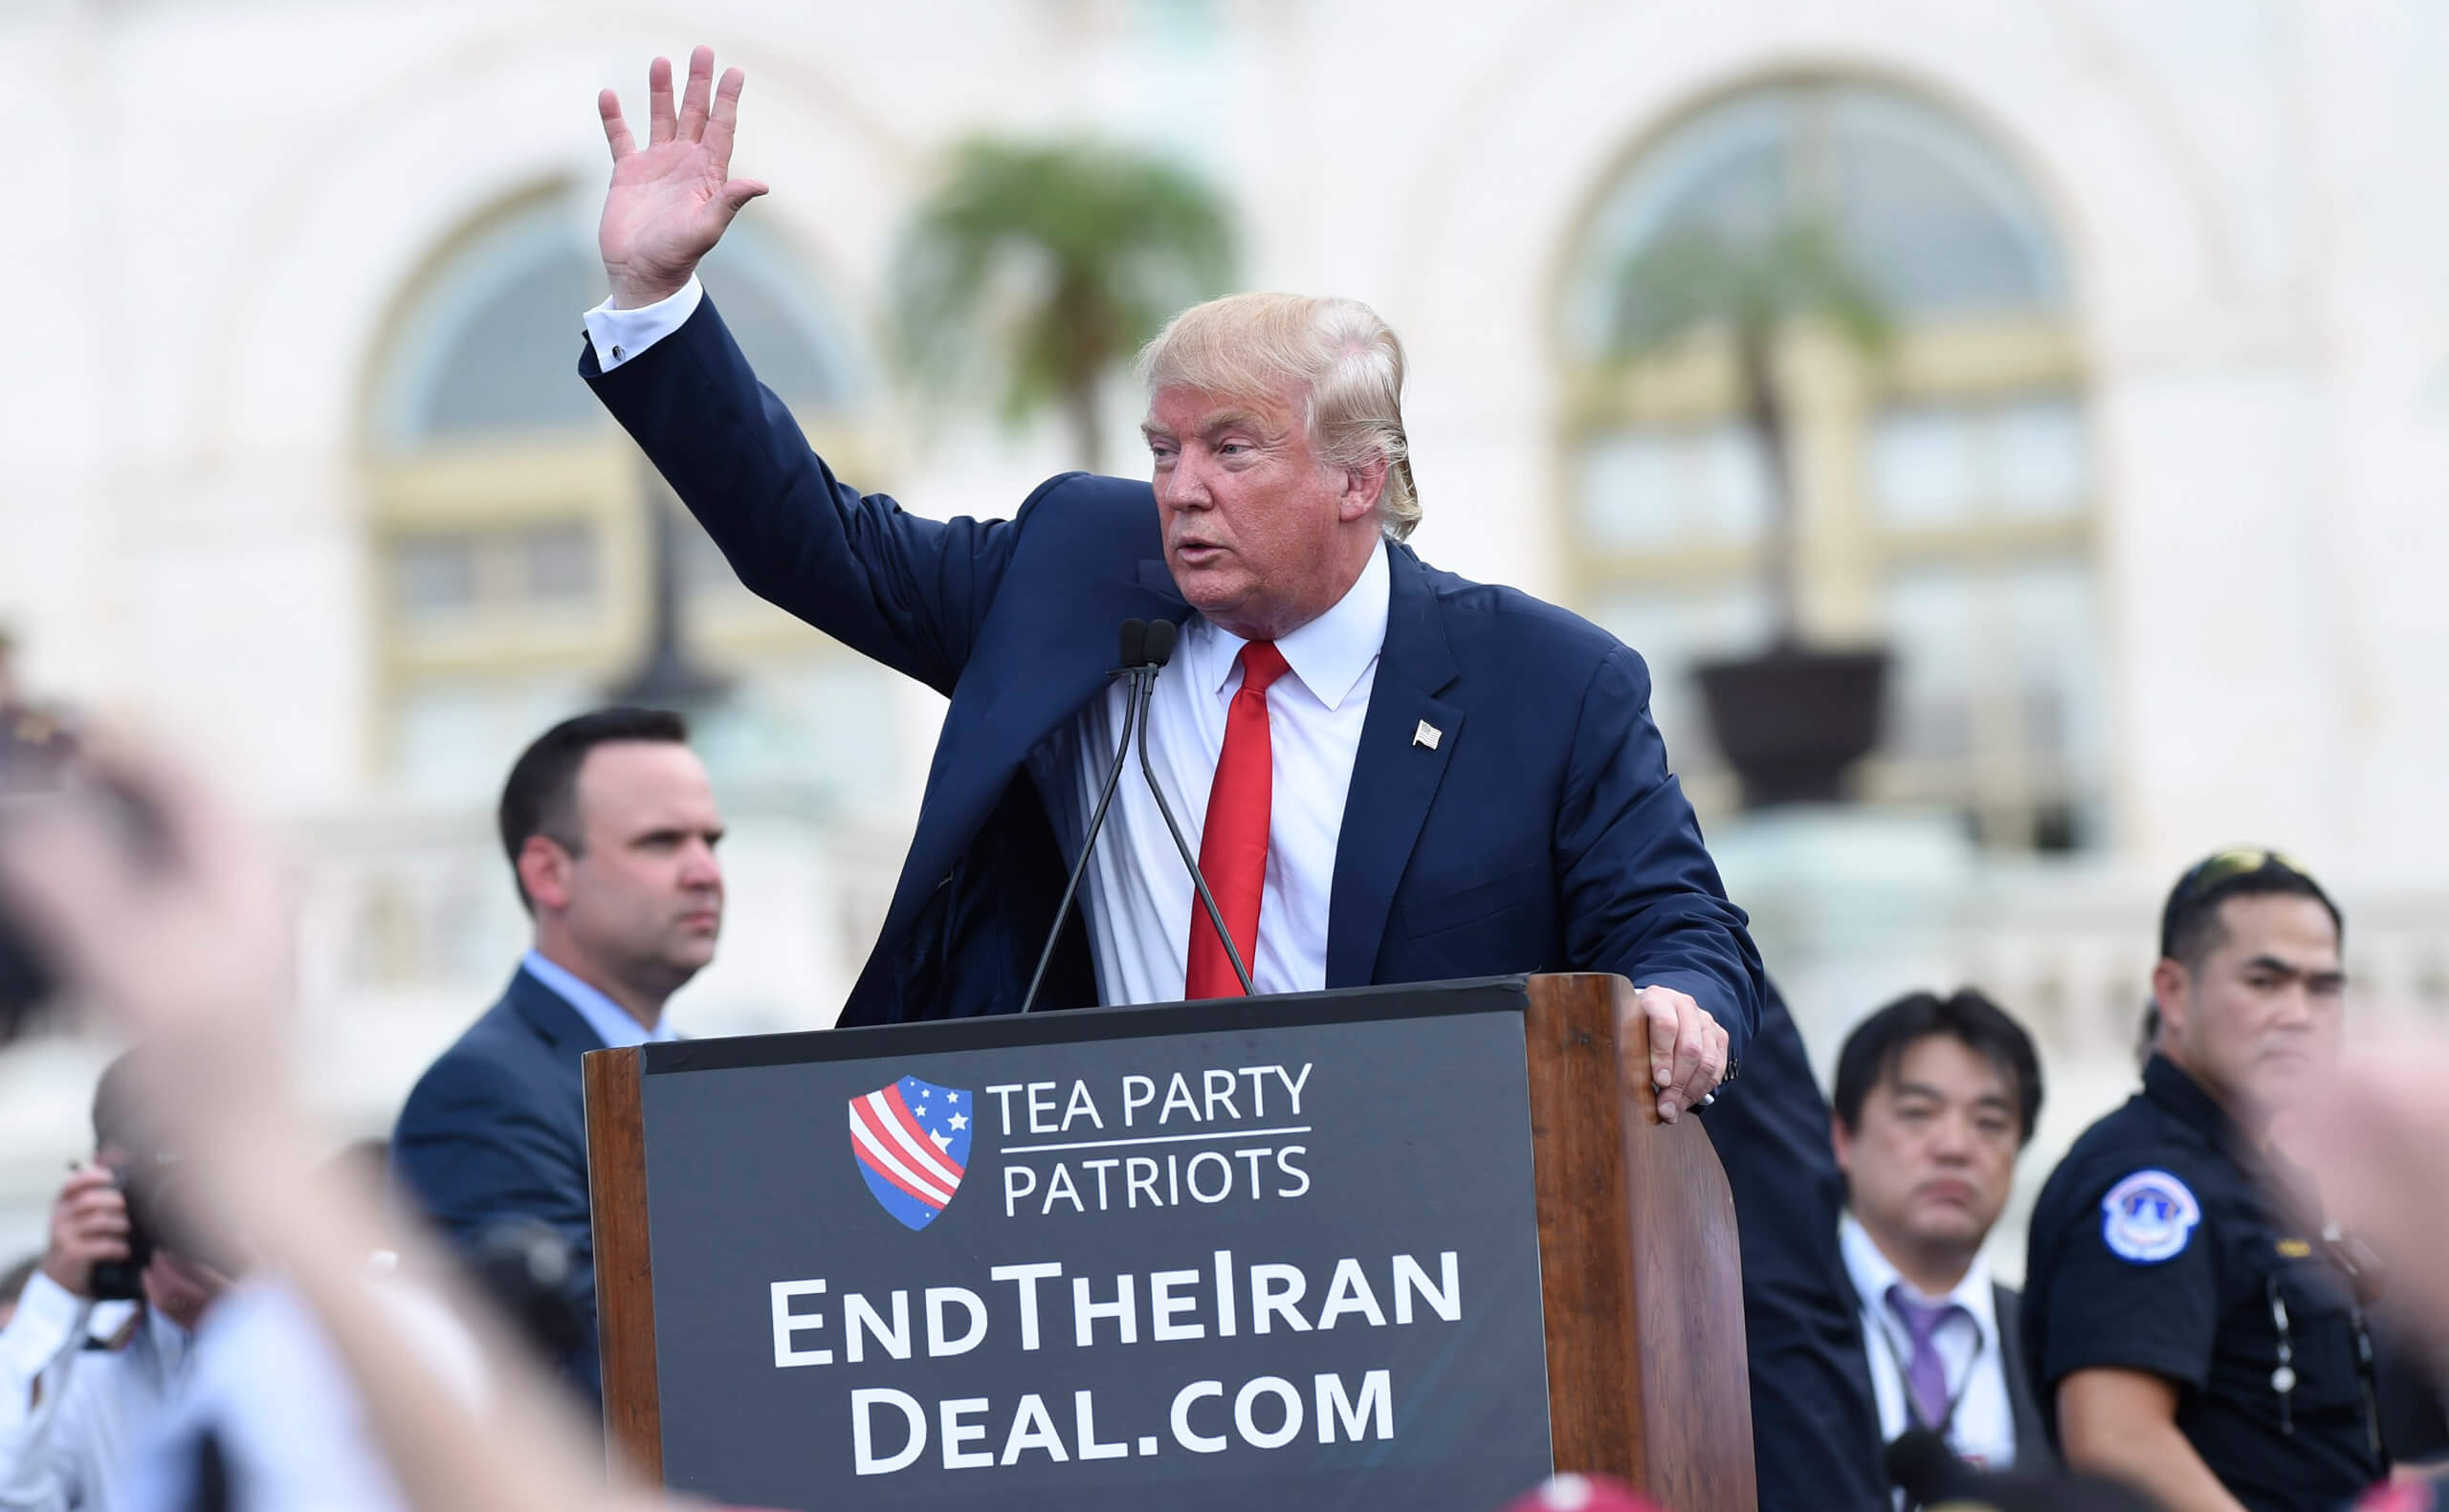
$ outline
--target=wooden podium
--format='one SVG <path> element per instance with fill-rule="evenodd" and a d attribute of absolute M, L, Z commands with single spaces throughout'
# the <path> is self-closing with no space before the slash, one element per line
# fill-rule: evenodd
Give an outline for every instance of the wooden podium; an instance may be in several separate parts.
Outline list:
<path fill-rule="evenodd" d="M 1344 1331 L 1315 1334 L 1302 1318 L 1276 1314 L 1304 1332 L 1279 1331 L 1265 1343 L 1239 1336 L 1267 1330 L 1265 1298 L 1241 1296 L 1245 1265 L 1267 1242 L 1294 1243 L 1324 1217 L 1372 1199 L 1377 1183 L 1356 1177 L 1338 1189 L 1331 1165 L 1354 1141 L 1389 1129 L 1388 1170 L 1415 1173 L 1431 1188 L 1450 1176 L 1456 1195 L 1535 1216 L 1535 1264 L 1514 1268 L 1481 1262 L 1477 1249 L 1459 1274 L 1445 1259 L 1444 1293 L 1435 1288 L 1434 1267 L 1411 1255 L 1396 1257 L 1401 1320 L 1429 1331 L 1424 1368 L 1375 1374 L 1391 1381 L 1406 1413 L 1425 1413 L 1403 1454 L 1428 1453 L 1477 1432 L 1467 1404 L 1441 1419 L 1437 1404 L 1445 1397 L 1467 1397 L 1482 1368 L 1501 1375 L 1505 1351 L 1497 1336 L 1458 1335 L 1441 1344 L 1434 1330 L 1464 1326 L 1429 1310 L 1447 1295 L 1463 1314 L 1463 1295 L 1494 1273 L 1519 1279 L 1486 1304 L 1506 1312 L 1517 1336 L 1528 1320 L 1533 1378 L 1544 1335 L 1546 1465 L 1622 1478 L 1675 1512 L 1754 1512 L 1755 1494 L 1735 1215 L 1719 1162 L 1697 1120 L 1664 1126 L 1646 1083 L 1623 1076 L 1628 1048 L 1636 1067 L 1646 1065 L 1643 1021 L 1629 1011 L 1631 988 L 1621 976 L 1572 975 L 1375 989 L 1175 1007 L 1055 1013 L 599 1051 L 585 1058 L 605 1404 L 609 1435 L 651 1479 L 726 1500 L 775 1501 L 772 1479 L 724 1480 L 774 1435 L 737 1439 L 751 1448 L 725 1448 L 732 1418 L 767 1409 L 776 1391 L 796 1391 L 835 1372 L 826 1388 L 850 1383 L 853 1371 L 919 1370 L 908 1289 L 893 1291 L 890 1318 L 883 1291 L 856 1298 L 838 1273 L 828 1294 L 827 1280 L 783 1281 L 780 1260 L 758 1269 L 734 1252 L 762 1244 L 829 1269 L 847 1253 L 872 1249 L 916 1277 L 938 1235 L 904 1234 L 961 1208 L 970 1229 L 1013 1246 L 1010 1259 L 1039 1259 L 1032 1245 L 1085 1232 L 1086 1178 L 1064 1209 L 1049 1189 L 1042 1219 L 1033 1209 L 1043 1169 L 1069 1184 L 1065 1161 L 1124 1169 L 1124 1156 L 1066 1154 L 1103 1146 L 1149 1147 L 1130 1160 L 1132 1235 L 1166 1222 L 1245 1222 L 1250 1231 L 1215 1259 L 1214 1333 L 1194 1346 L 1153 1344 L 1136 1338 L 1134 1276 L 1098 1274 L 1092 1282 L 1082 1260 L 1067 1275 L 1077 1280 L 1027 1285 L 1026 1350 L 1010 1357 L 1038 1371 L 1073 1366 L 1092 1357 L 1060 1355 L 1062 1285 L 1077 1286 L 1079 1344 L 1136 1370 L 1153 1360 L 1182 1361 L 1189 1374 L 1232 1368 L 1191 1350 L 1393 1348 L 1395 1309 L 1372 1293 L 1365 1308 L 1339 1268 L 1317 1326 Z M 1371 1401 L 1349 1402 L 1344 1378 L 1319 1373 L 1315 1418 L 1306 1418 L 1307 1394 L 1282 1375 L 1253 1378 L 1230 1410 L 1229 1384 L 1202 1380 L 1184 1388 L 1172 1406 L 1173 1440 L 1137 1439 L 1138 1455 L 1157 1457 L 1144 1464 L 1131 1454 L 1126 1421 L 1121 1438 L 1100 1442 L 1115 1431 L 1091 1425 L 1137 1413 L 1155 1427 L 1154 1391 L 1121 1390 L 1092 1403 L 1091 1390 L 1076 1392 L 1080 1418 L 1076 1438 L 1041 1423 L 1059 1415 L 1070 1394 L 1055 1390 L 1026 1396 L 1000 1462 L 1024 1476 L 1072 1478 L 1059 1495 L 1037 1496 L 1032 1482 L 1006 1496 L 1002 1481 L 978 1473 L 946 1480 L 1001 1506 L 1190 1505 L 1196 1478 L 1231 1468 L 1249 1497 L 1284 1496 L 1286 1504 L 1372 1505 L 1360 1487 L 1380 1483 L 1398 1494 L 1375 1504 L 1421 1505 L 1393 1477 L 1394 1451 L 1362 1442 Z M 1159 1060 L 1178 1024 L 1180 1045 L 1281 1043 L 1304 1031 L 1325 1046 L 1301 1070 L 1311 1102 L 1305 1106 L 1289 1071 L 1234 1067 L 1228 1055 L 1200 1075 L 1173 1078 L 1215 1118 L 1218 1094 L 1241 1124 L 1234 1132 L 1140 1133 L 1154 1123 L 1134 1123 L 1125 1130 L 1110 1099 L 1089 1110 L 1098 1124 L 1070 1127 L 1080 1111 L 1075 1106 L 1060 1136 L 1006 1146 L 1004 1191 L 971 1194 L 983 1183 L 981 1150 L 944 1121 L 910 1124 L 930 1136 L 947 1162 L 965 1154 L 971 1172 L 936 1189 L 886 1174 L 881 1166 L 864 1174 L 888 1213 L 900 1208 L 900 1223 L 891 1225 L 853 1193 L 851 1165 L 859 1156 L 861 1096 L 851 1097 L 843 1135 L 843 1103 L 792 1082 L 800 1068 L 821 1068 L 881 1109 L 894 1090 L 959 1099 L 962 1093 L 921 1079 L 886 1079 L 886 1085 L 867 1094 L 875 1062 L 897 1075 L 909 1064 L 960 1066 L 960 1054 L 1036 1055 L 1033 1065 L 1129 1056 L 1144 1066 L 1117 1081 L 1151 1119 Z M 987 1397 L 939 1403 L 941 1431 L 916 1397 L 879 1385 L 860 1392 L 860 1475 L 899 1466 L 871 1452 L 871 1429 L 878 1442 L 905 1443 L 906 1462 L 932 1476 L 936 1466 L 920 1453 L 940 1446 L 945 1466 L 995 1464 L 1002 1417 L 989 1432 L 962 1415 L 1004 1410 Z M 1518 1177 L 1502 1150 L 1489 1154 L 1490 1176 L 1469 1163 L 1507 1140 L 1463 1140 L 1448 1150 L 1437 1145 L 1449 1124 L 1469 1122 L 1459 1087 L 1511 1080 L 1487 1067 L 1511 1064 L 1510 1013 L 1519 1017 L 1521 1065 L 1527 1071 L 1528 1172 L 1532 1191 L 1526 1194 L 1489 1190 Z M 1009 1332 L 1007 1293 L 981 1282 L 923 1292 L 931 1357 L 977 1348 L 988 1312 Z M 820 1213 L 781 1214 L 761 1194 L 723 1195 L 728 1170 L 769 1173 L 759 1178 L 797 1189 L 790 1151 L 806 1148 L 808 1169 L 833 1183 Z M 1013 1137 L 1018 1107 L 1027 1128 L 1051 1130 L 1056 1080 L 1010 1081 L 984 1088 L 1002 1102 L 1001 1129 Z M 1194 1337 L 1201 1326 L 1167 1321 L 1193 1315 L 1165 1287 L 1204 1284 L 1204 1272 L 1154 1271 L 1145 1278 L 1155 1339 Z M 1343 1455 L 1346 1490 L 1304 1501 L 1303 1484 L 1278 1473 L 1289 1455 Z M 1227 1147 L 1301 1138 L 1278 1157 L 1281 1174 L 1258 1150 L 1231 1148 L 1249 1170 L 1247 1203 L 1236 1185 L 1211 1199 L 1201 1187 L 1200 1160 L 1212 1160 L 1241 1181 Z M 1187 1150 L 1197 1209 L 1177 1192 L 1172 1208 L 1137 1214 L 1141 1165 L 1158 1197 L 1158 1160 L 1178 1175 Z M 1427 1041 L 1471 1025 L 1475 1044 L 1500 1044 L 1504 1053 L 1458 1062 Z M 938 1313 L 969 1307 L 977 1329 L 968 1342 L 936 1340 Z M 908 1476 L 874 1475 L 856 1485 L 873 1491 L 862 1505 L 895 1505 Z M 1235 1098 L 1277 1093 L 1273 1129 L 1253 1124 Z M 771 1280 L 772 1357 L 777 1373 L 766 1372 L 764 1293 L 747 1295 Z M 1519 1129 L 1519 1098 L 1487 1115 L 1499 1132 Z M 1113 1170 L 1098 1170 L 1094 1208 L 1118 1205 L 1106 1181 Z M 1352 1108 L 1358 1132 L 1346 1141 L 1327 1120 Z M 1340 1426 L 1351 1447 L 1312 1450 L 1311 1426 L 1330 1445 Z M 911 1492 L 907 1505 L 947 1504 L 949 1493 Z M 972 1091 L 982 1135 L 996 1107 Z M 690 1465 L 675 1464 L 669 1437 L 683 1433 Z M 1103 1084 L 1082 1078 L 1071 1096 L 1095 1100 Z M 1481 1221 L 1468 1232 L 1502 1238 L 1503 1221 Z M 1092 1287 L 1120 1289 L 1114 1303 L 1091 1303 Z M 1046 1349 L 1040 1351 L 1038 1300 L 1047 1298 Z M 1227 1424 L 1238 1423 L 1243 1436 L 1226 1454 Z M 1201 1255 L 1204 1238 L 1164 1252 Z M 1427 1060 L 1405 1046 L 1416 1026 Z M 675 1426 L 675 1412 L 711 1429 Z M 657 1292 L 658 1256 L 672 1274 Z M 1097 1486 L 1130 1487 L 1101 1501 Z M 1294 1265 L 1259 1265 L 1257 1271 L 1292 1272 Z M 894 1397 L 911 1405 L 874 1409 Z"/>

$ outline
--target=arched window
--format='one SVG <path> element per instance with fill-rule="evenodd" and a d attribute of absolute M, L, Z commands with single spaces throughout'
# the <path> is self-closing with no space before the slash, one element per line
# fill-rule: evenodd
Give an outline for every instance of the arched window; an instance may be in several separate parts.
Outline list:
<path fill-rule="evenodd" d="M 1578 243 L 1560 302 L 1571 539 L 1581 605 L 1649 657 L 1661 724 L 1705 807 L 1730 800 L 1688 673 L 1696 659 L 1758 650 L 1770 632 L 1771 596 L 1760 576 L 1771 485 L 1728 344 L 1703 334 L 1628 362 L 1609 356 L 1626 268 L 1649 250 L 1696 230 L 1733 244 L 1800 223 L 1818 227 L 1872 295 L 1889 337 L 1875 352 L 1806 325 L 1781 340 L 1776 364 L 1787 411 L 1800 621 L 1806 633 L 1834 643 L 1883 640 L 1896 652 L 1886 743 L 1862 773 L 1865 799 L 1956 808 L 1989 844 L 2064 848 L 2099 836 L 2107 787 L 2094 562 L 2095 478 L 2066 271 L 2046 215 L 2017 168 L 1972 128 L 1921 99 L 1868 83 L 1809 79 L 1754 88 L 1698 110 L 1659 136 L 1600 196 Z"/>
<path fill-rule="evenodd" d="M 383 690 L 376 748 L 389 777 L 411 794 L 457 800 L 492 790 L 519 745 L 557 717 L 593 703 L 641 655 L 650 619 L 651 507 L 671 507 L 665 489 L 577 375 L 584 312 L 604 297 L 590 202 L 559 188 L 528 197 L 487 216 L 442 252 L 404 298 L 369 392 L 364 430 L 373 511 L 370 563 Z M 810 738 L 806 725 L 881 700 L 860 666 L 813 632 L 747 596 L 694 524 L 679 531 L 686 627 L 701 657 L 739 676 L 739 690 L 701 730 L 700 743 L 728 766 L 863 783 L 861 772 L 827 773 L 828 756 L 852 765 L 877 759 L 876 743 Z M 865 365 L 845 328 L 780 241 L 742 218 L 705 263 L 702 280 L 752 363 L 830 457 L 853 467 Z"/>

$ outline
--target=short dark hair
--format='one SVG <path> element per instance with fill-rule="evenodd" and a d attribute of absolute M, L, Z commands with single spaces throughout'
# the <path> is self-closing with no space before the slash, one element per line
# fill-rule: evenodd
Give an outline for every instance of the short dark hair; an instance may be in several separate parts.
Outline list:
<path fill-rule="evenodd" d="M 2020 1122 L 2019 1148 L 2033 1137 L 2043 1096 L 2041 1074 L 2032 1039 L 2019 1023 L 1978 991 L 1965 987 L 1945 999 L 1928 992 L 1913 993 L 1883 1006 L 1863 1020 L 1849 1035 L 1839 1056 L 1834 1093 L 1834 1110 L 1849 1135 L 1858 1129 L 1862 1108 L 1872 1087 L 1891 1077 L 1907 1050 L 1923 1040 L 1941 1035 L 1952 1036 L 1991 1062 L 2011 1084 Z"/>
<path fill-rule="evenodd" d="M 2220 906 L 2233 897 L 2269 895 L 2304 896 L 2318 902 L 2329 915 L 2343 944 L 2345 919 L 2335 903 L 2308 873 L 2281 852 L 2261 847 L 2240 847 L 2217 852 L 2196 863 L 2181 875 L 2164 904 L 2160 934 L 2160 954 L 2193 968 L 2226 940 L 2226 929 L 2219 916 Z"/>
<path fill-rule="evenodd" d="M 686 721 L 678 712 L 618 705 L 583 713 L 557 724 L 532 742 L 515 761 L 503 790 L 498 812 L 499 832 L 522 906 L 532 913 L 534 906 L 518 872 L 518 859 L 530 838 L 542 835 L 576 856 L 583 848 L 577 811 L 577 778 L 587 755 L 599 745 L 627 742 L 687 744 L 689 734 Z"/>
<path fill-rule="evenodd" d="M 2160 931 L 2160 956 L 2195 969 L 2228 937 L 2219 908 L 2231 898 L 2262 895 L 2292 895 L 2312 898 L 2329 913 L 2343 948 L 2344 923 L 2342 910 L 2310 875 L 2281 852 L 2263 847 L 2236 847 L 2204 857 L 2180 876 L 2164 904 Z M 2161 1021 L 2156 998 L 2148 998 L 2144 1008 L 2139 1046 L 2146 1059 L 2151 1054 Z"/>

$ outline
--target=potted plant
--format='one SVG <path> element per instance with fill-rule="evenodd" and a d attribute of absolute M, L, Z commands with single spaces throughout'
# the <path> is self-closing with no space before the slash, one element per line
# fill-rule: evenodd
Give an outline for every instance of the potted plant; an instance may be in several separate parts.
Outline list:
<path fill-rule="evenodd" d="M 1816 321 L 1867 353 L 1884 347 L 1888 332 L 1885 313 L 1871 284 L 1850 264 L 1833 231 L 1820 220 L 1797 217 L 1747 237 L 1698 230 L 1665 238 L 1627 262 L 1621 274 L 1609 351 L 1620 361 L 1638 361 L 1708 327 L 1724 332 L 1733 361 L 1740 422 L 1764 465 L 1770 512 L 1760 563 L 1774 615 L 1771 644 L 1753 655 L 1704 661 L 1696 670 L 1717 746 L 1741 780 L 1746 806 L 1838 801 L 1845 771 L 1877 744 L 1889 656 L 1884 648 L 1814 646 L 1803 637 L 1799 624 L 1796 507 L 1789 456 L 1790 415 L 1776 359 L 1781 339 L 1798 324 Z"/>

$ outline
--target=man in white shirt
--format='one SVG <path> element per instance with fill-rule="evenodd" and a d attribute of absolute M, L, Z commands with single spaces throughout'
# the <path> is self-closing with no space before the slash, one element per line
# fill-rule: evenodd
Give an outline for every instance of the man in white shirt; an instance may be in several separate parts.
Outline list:
<path fill-rule="evenodd" d="M 142 1164 L 156 1146 L 144 1131 L 141 1067 L 132 1054 L 105 1068 L 93 1101 L 97 1160 L 70 1173 L 55 1205 L 47 1251 L 0 1343 L 0 1508 L 8 1512 L 58 1512 L 112 1506 L 132 1455 L 159 1431 L 182 1383 L 194 1328 L 230 1284 L 227 1276 L 170 1247 L 171 1235 L 135 1236 L 120 1177 Z M 99 1268 L 112 1265 L 122 1272 L 137 1259 L 143 1266 L 130 1281 L 142 1300 L 97 1300 Z M 163 1223 L 172 1216 L 156 1211 L 145 1221 Z"/>
<path fill-rule="evenodd" d="M 612 708 L 576 716 L 540 736 L 515 763 L 500 802 L 499 828 L 520 898 L 535 919 L 534 943 L 500 1000 L 423 1075 L 408 1099 L 393 1133 L 391 1158 L 408 1194 L 466 1251 L 478 1249 L 507 1225 L 541 1223 L 556 1232 L 572 1263 L 567 1304 L 576 1312 L 582 1344 L 560 1363 L 573 1384 L 591 1394 L 599 1391 L 587 1159 L 580 1057 L 586 1052 L 675 1038 L 662 1012 L 667 999 L 714 957 L 724 898 L 715 849 L 724 833 L 708 777 L 675 713 Z"/>
<path fill-rule="evenodd" d="M 53 1205 L 45 1249 L 33 1268 L 8 1299 L 15 1304 L 0 1328 L 0 1447 L 9 1444 L 35 1407 L 38 1384 L 51 1374 L 48 1389 L 56 1391 L 80 1353 L 118 1348 L 130 1339 L 139 1304 L 123 1292 L 114 1299 L 97 1300 L 95 1275 L 98 1266 L 124 1266 L 129 1258 L 127 1208 L 112 1170 L 126 1160 L 132 1142 L 121 1133 L 133 1101 L 128 1057 L 121 1056 L 99 1077 L 92 1107 L 96 1157 L 67 1172 Z"/>
<path fill-rule="evenodd" d="M 99 1163 L 72 1170 L 54 1203 L 48 1246 L 9 1299 L 9 1315 L 0 1327 L 0 1436 L 20 1428 L 34 1406 L 36 1384 L 55 1362 L 90 1339 L 99 1346 L 118 1338 L 129 1324 L 135 1307 L 123 1300 L 97 1304 L 90 1294 L 93 1264 L 125 1260 L 125 1207 L 105 1168 Z"/>
<path fill-rule="evenodd" d="M 2043 1094 L 2037 1057 L 2027 1033 L 1989 999 L 1969 989 L 1944 999 L 1920 992 L 1885 1006 L 1856 1027 L 1839 1056 L 1831 1136 L 1848 1192 L 1840 1238 L 1848 1282 L 1861 1308 L 1863 1386 L 1875 1400 L 1884 1442 L 1916 1427 L 1939 1434 L 1965 1460 L 1988 1470 L 2041 1466 L 2048 1456 L 2019 1349 L 2014 1290 L 1995 1283 L 1980 1250 L 2010 1194 L 2017 1157 L 2031 1136 Z"/>

